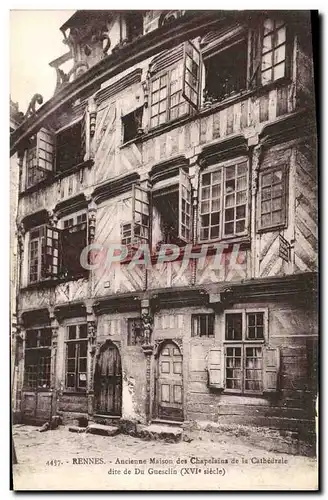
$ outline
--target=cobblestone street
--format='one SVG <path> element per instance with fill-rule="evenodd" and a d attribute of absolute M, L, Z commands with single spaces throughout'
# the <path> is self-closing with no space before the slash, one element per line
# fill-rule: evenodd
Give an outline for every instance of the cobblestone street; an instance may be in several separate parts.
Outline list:
<path fill-rule="evenodd" d="M 120 434 L 113 437 L 106 437 L 82 433 L 70 433 L 67 427 L 61 427 L 56 430 L 40 433 L 37 427 L 17 425 L 12 429 L 18 464 L 13 466 L 14 490 L 98 490 L 189 490 L 268 489 L 315 489 L 317 484 L 316 459 L 271 452 L 254 446 L 247 445 L 245 441 L 231 435 L 203 433 L 195 435 L 195 439 L 188 442 L 183 441 L 175 444 L 170 444 L 160 441 L 144 441 L 140 439 Z M 80 458 L 98 459 L 99 464 L 77 464 Z M 279 461 L 279 463 L 260 463 L 265 460 Z M 211 459 L 212 463 L 205 463 Z"/>

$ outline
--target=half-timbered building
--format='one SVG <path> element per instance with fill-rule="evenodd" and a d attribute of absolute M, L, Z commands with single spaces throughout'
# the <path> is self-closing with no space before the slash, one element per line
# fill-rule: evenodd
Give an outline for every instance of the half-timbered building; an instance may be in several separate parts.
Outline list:
<path fill-rule="evenodd" d="M 303 435 L 313 432 L 317 357 L 317 245 L 316 144 L 311 21 L 309 12 L 187 11 L 77 11 L 61 28 L 67 52 L 50 63 L 58 75 L 54 96 L 36 110 L 39 95 L 35 97 L 22 124 L 11 134 L 11 153 L 18 152 L 20 181 L 17 225 L 19 237 L 18 284 L 18 315 L 15 418 L 21 421 L 42 423 L 59 414 L 65 424 L 82 417 L 95 422 L 201 422 L 241 424 L 293 430 Z"/>

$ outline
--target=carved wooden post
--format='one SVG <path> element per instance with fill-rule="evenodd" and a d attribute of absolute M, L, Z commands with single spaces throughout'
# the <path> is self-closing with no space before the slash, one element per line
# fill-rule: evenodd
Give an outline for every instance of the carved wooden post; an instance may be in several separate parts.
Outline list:
<path fill-rule="evenodd" d="M 54 308 L 49 308 L 49 316 L 51 328 L 52 335 L 51 352 L 50 380 L 50 388 L 52 392 L 51 417 L 56 415 L 57 409 L 57 379 L 56 381 L 57 375 L 56 370 L 57 354 L 58 334 L 58 330 L 59 324 L 54 312 Z"/>
<path fill-rule="evenodd" d="M 88 416 L 90 420 L 93 416 L 94 396 L 94 364 L 96 349 L 96 319 L 94 314 L 92 302 L 87 301 L 86 306 L 87 321 L 88 335 L 88 351 L 87 368 L 87 388 L 88 410 Z"/>
<path fill-rule="evenodd" d="M 192 192 L 192 219 L 193 223 L 192 230 L 192 243 L 194 246 L 197 242 L 198 218 L 198 192 L 200 169 L 200 165 L 197 163 L 198 159 L 198 155 L 191 157 L 190 160 L 189 173 L 191 178 Z M 194 285 L 196 281 L 197 259 L 192 259 L 191 261 L 192 269 L 191 284 Z"/>
<path fill-rule="evenodd" d="M 149 299 L 145 299 L 141 301 L 141 310 L 142 330 L 143 334 L 142 339 L 142 346 L 141 346 L 146 357 L 146 398 L 145 409 L 146 415 L 148 422 L 151 418 L 151 399 L 150 395 L 151 391 L 151 356 L 153 352 L 152 338 L 153 321 L 153 317 L 150 308 L 150 303 Z"/>
<path fill-rule="evenodd" d="M 259 254 L 258 249 L 256 228 L 257 226 L 256 213 L 257 215 L 257 197 L 259 176 L 259 172 L 261 160 L 263 149 L 262 145 L 258 141 L 258 136 L 254 136 L 256 137 L 251 137 L 248 141 L 249 146 L 251 149 L 251 153 L 250 157 L 251 161 L 251 195 L 252 199 L 251 206 L 251 278 L 258 277 L 259 259 Z"/>

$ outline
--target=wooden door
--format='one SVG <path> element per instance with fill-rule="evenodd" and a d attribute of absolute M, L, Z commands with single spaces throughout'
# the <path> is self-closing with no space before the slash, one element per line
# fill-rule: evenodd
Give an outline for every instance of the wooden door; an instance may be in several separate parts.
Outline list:
<path fill-rule="evenodd" d="M 157 401 L 157 416 L 162 419 L 183 421 L 183 390 L 182 359 L 181 352 L 177 345 L 172 342 L 166 342 L 161 348 L 158 356 L 157 369 L 156 399 Z"/>
<path fill-rule="evenodd" d="M 95 397 L 95 413 L 102 415 L 107 415 L 120 416 L 121 414 L 122 396 L 122 375 L 120 354 L 116 346 L 111 343 L 106 343 L 101 349 L 96 364 L 94 381 Z"/>

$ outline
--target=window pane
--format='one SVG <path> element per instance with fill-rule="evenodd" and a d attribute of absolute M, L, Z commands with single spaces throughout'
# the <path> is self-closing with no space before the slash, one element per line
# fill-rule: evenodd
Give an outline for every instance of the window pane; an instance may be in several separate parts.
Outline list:
<path fill-rule="evenodd" d="M 279 45 L 285 42 L 286 40 L 286 27 L 281 27 L 283 28 L 278 29 L 277 34 L 277 45 Z"/>
<path fill-rule="evenodd" d="M 284 77 L 285 73 L 285 64 L 284 62 L 274 67 L 274 80 L 278 80 L 276 79 L 280 78 Z"/>
<path fill-rule="evenodd" d="M 240 313 L 236 313 L 232 314 L 226 314 L 226 325 L 225 336 L 226 340 L 242 340 L 242 314 Z"/>
<path fill-rule="evenodd" d="M 258 392 L 262 390 L 262 347 L 245 347 L 245 374 L 244 372 L 245 379 L 245 390 L 251 391 Z"/>
<path fill-rule="evenodd" d="M 282 45 L 282 46 L 275 50 L 274 53 L 274 64 L 277 64 L 283 61 L 284 61 L 285 57 L 285 45 Z"/>
<path fill-rule="evenodd" d="M 69 337 L 68 335 L 69 340 L 76 339 L 76 325 L 71 325 L 73 326 L 69 326 L 68 329 Z"/>
<path fill-rule="evenodd" d="M 87 324 L 81 324 L 83 325 L 79 325 L 79 338 L 87 338 Z"/>
<path fill-rule="evenodd" d="M 262 84 L 264 85 L 271 82 L 272 80 L 272 69 L 270 69 L 262 73 L 261 80 Z"/>

